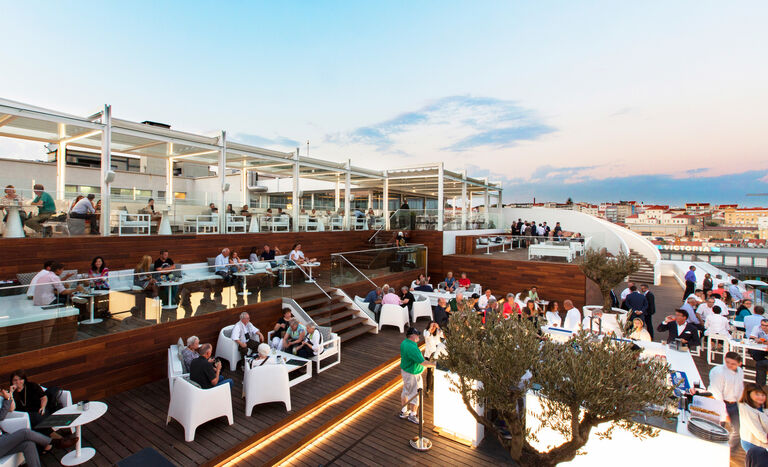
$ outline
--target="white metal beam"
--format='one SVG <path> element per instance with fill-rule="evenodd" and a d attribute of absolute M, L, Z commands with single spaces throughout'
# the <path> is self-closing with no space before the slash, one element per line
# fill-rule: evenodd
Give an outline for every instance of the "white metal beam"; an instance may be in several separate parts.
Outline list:
<path fill-rule="evenodd" d="M 292 212 L 293 232 L 299 232 L 299 220 L 300 206 L 299 191 L 300 176 L 299 149 L 297 148 L 294 154 L 293 171 L 292 205 Z"/>
<path fill-rule="evenodd" d="M 111 190 L 111 181 L 107 181 L 107 176 L 111 171 L 111 140 L 112 134 L 111 109 L 111 105 L 105 105 L 102 115 L 102 140 L 100 181 L 101 191 L 101 202 L 100 231 L 102 236 L 110 236 Z"/>
<path fill-rule="evenodd" d="M 345 199 L 344 208 L 346 223 L 346 230 L 352 230 L 353 226 L 350 218 L 351 192 L 351 174 L 350 169 L 351 165 L 351 161 L 349 158 L 346 165 L 345 184 Z"/>

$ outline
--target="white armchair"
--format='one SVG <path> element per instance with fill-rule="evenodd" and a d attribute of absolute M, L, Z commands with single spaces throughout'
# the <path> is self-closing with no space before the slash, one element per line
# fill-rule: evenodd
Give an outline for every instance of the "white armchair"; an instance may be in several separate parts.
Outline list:
<path fill-rule="evenodd" d="M 364 217 L 355 217 L 353 226 L 354 230 L 367 230 L 368 228 L 367 219 Z"/>
<path fill-rule="evenodd" d="M 126 211 L 118 211 L 118 235 L 120 236 L 124 235 L 122 232 L 124 228 L 129 229 L 135 229 L 134 235 L 149 235 L 151 227 L 151 216 L 148 214 L 131 214 Z"/>
<path fill-rule="evenodd" d="M 185 232 L 193 231 L 197 234 L 212 233 L 218 233 L 218 214 L 210 214 L 206 215 L 185 215 L 183 219 L 183 227 Z"/>
<path fill-rule="evenodd" d="M 407 307 L 391 304 L 384 304 L 381 309 L 379 323 L 379 329 L 380 331 L 383 325 L 390 325 L 398 327 L 402 333 L 409 320 Z"/>
<path fill-rule="evenodd" d="M 235 371 L 238 363 L 242 358 L 239 352 L 237 344 L 231 339 L 231 335 L 234 325 L 230 325 L 225 327 L 220 331 L 216 347 L 215 357 L 224 359 L 228 361 L 230 366 L 230 371 Z"/>
<path fill-rule="evenodd" d="M 306 231 L 323 231 L 324 229 L 323 224 L 316 218 L 309 218 L 306 224 Z"/>
<path fill-rule="evenodd" d="M 330 230 L 344 230 L 344 218 L 340 216 L 335 216 L 331 218 L 330 223 Z"/>
<path fill-rule="evenodd" d="M 271 229 L 273 232 L 284 228 L 286 232 L 290 230 L 290 219 L 286 214 L 281 216 L 273 217 L 271 221 Z"/>
<path fill-rule="evenodd" d="M 9 412 L 4 420 L 0 422 L 0 428 L 5 433 L 10 433 L 24 429 L 31 429 L 31 426 L 28 414 L 25 412 Z M 16 467 L 26 462 L 22 453 L 15 453 L 6 455 L 0 456 L 0 467 Z"/>
<path fill-rule="evenodd" d="M 340 338 L 336 333 L 331 333 L 328 341 L 321 340 L 321 344 L 323 348 L 322 352 L 318 355 L 313 356 L 312 359 L 317 364 L 317 372 L 320 373 L 340 363 L 341 356 L 340 353 Z M 321 361 L 334 357 L 335 357 L 331 363 L 321 368 Z"/>
<path fill-rule="evenodd" d="M 248 229 L 248 224 L 245 216 L 241 216 L 229 214 L 227 214 L 226 219 L 226 229 L 227 233 L 246 233 Z"/>
<path fill-rule="evenodd" d="M 245 412 L 246 416 L 251 416 L 254 405 L 272 402 L 284 402 L 287 411 L 291 411 L 291 404 L 290 387 L 287 366 L 267 363 L 250 369 L 246 363 L 243 381 L 243 396 L 245 399 Z"/>
<path fill-rule="evenodd" d="M 194 440 L 196 428 L 206 422 L 223 416 L 227 417 L 229 425 L 234 424 L 233 415 L 230 384 L 226 384 L 208 389 L 203 389 L 196 387 L 184 378 L 180 377 L 175 379 L 172 390 L 166 424 L 172 419 L 177 420 L 185 430 L 185 441 L 190 442 Z"/>
<path fill-rule="evenodd" d="M 422 295 L 415 297 L 415 301 L 413 305 L 413 316 L 414 322 L 420 317 L 427 317 L 431 320 L 433 320 L 433 313 L 430 301 L 428 297 Z"/>

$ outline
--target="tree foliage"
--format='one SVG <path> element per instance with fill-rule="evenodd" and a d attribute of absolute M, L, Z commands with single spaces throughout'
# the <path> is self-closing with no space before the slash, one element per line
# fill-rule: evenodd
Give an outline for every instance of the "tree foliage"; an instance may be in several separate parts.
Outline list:
<path fill-rule="evenodd" d="M 585 252 L 580 259 L 579 263 L 579 267 L 586 277 L 595 282 L 599 288 L 603 297 L 603 308 L 605 312 L 611 312 L 611 302 L 610 291 L 624 280 L 639 269 L 639 262 L 626 253 L 621 253 L 610 257 L 606 252 L 589 248 Z"/>
<path fill-rule="evenodd" d="M 666 384 L 667 365 L 655 361 L 644 362 L 630 344 L 608 339 L 597 340 L 586 333 L 579 333 L 567 344 L 541 340 L 533 323 L 525 319 L 503 319 L 497 314 L 488 315 L 484 326 L 475 313 L 458 311 L 448 323 L 447 353 L 438 363 L 457 375 L 454 390 L 460 394 L 468 410 L 507 449 L 514 460 L 525 466 L 549 466 L 572 459 L 586 443 L 592 430 L 601 423 L 610 422 L 611 428 L 599 435 L 609 436 L 613 427 L 621 426 L 642 437 L 655 434 L 646 426 L 637 424 L 632 419 L 648 404 L 663 405 L 670 391 Z M 541 419 L 543 425 L 563 435 L 565 442 L 541 453 L 529 443 L 535 436 L 525 425 L 525 414 L 520 403 L 534 383 L 543 399 Z M 499 428 L 490 417 L 491 413 L 503 420 L 512 439 L 504 439 Z M 472 409 L 472 405 L 479 402 L 485 406 L 485 412 L 482 416 Z M 532 378 L 523 379 L 530 370 Z"/>

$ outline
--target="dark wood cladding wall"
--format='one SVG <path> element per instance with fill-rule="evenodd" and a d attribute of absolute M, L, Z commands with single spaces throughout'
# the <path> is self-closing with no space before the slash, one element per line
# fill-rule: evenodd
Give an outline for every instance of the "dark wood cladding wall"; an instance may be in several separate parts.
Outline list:
<path fill-rule="evenodd" d="M 439 231 L 416 230 L 408 232 L 409 237 L 408 239 L 409 243 L 421 243 L 428 247 L 428 259 L 427 270 L 430 276 L 437 272 L 442 271 L 443 267 L 443 232 Z"/>
<path fill-rule="evenodd" d="M 410 286 L 411 282 L 417 278 L 419 274 L 424 273 L 424 269 L 419 269 L 386 275 L 372 278 L 373 282 L 380 286 L 387 284 L 398 289 L 404 285 Z M 364 297 L 374 288 L 369 281 L 360 281 L 354 283 L 348 284 L 341 287 L 348 296 L 353 299 L 355 295 Z"/>
<path fill-rule="evenodd" d="M 216 257 L 224 246 L 236 250 L 242 258 L 247 258 L 252 247 L 261 248 L 264 244 L 277 245 L 286 255 L 295 242 L 300 242 L 307 257 L 317 257 L 322 263 L 321 270 L 330 267 L 330 253 L 364 249 L 368 238 L 372 235 L 371 231 L 330 232 L 294 232 L 246 234 L 100 237 L 96 236 L 44 238 L 0 239 L 2 254 L 0 261 L 0 279 L 11 279 L 18 273 L 38 271 L 46 260 L 56 260 L 64 263 L 66 267 L 86 272 L 93 257 L 102 255 L 110 269 L 133 269 L 144 254 L 157 258 L 161 249 L 168 249 L 171 258 L 179 264 L 205 261 L 207 257 Z"/>
<path fill-rule="evenodd" d="M 430 269 L 433 284 L 437 282 L 436 275 L 441 279 L 448 270 L 452 270 L 457 278 L 461 272 L 466 272 L 472 281 L 480 283 L 484 289 L 490 287 L 497 298 L 501 298 L 508 293 L 517 293 L 529 288 L 534 285 L 538 287 L 538 294 L 542 299 L 559 301 L 562 307 L 563 300 L 569 299 L 573 301 L 575 306 L 581 308 L 586 304 L 586 278 L 576 265 L 555 263 L 495 259 L 479 256 L 472 257 L 448 255 L 443 260 L 445 270 L 440 272 Z"/>
<path fill-rule="evenodd" d="M 205 315 L 60 345 L 0 358 L 0 377 L 5 382 L 11 372 L 17 369 L 26 369 L 30 380 L 71 390 L 75 400 L 96 400 L 167 377 L 167 350 L 169 346 L 192 335 L 198 336 L 203 343 L 211 343 L 215 349 L 220 329 L 227 325 L 234 324 L 242 311 L 248 311 L 252 321 L 265 335 L 281 315 L 281 299 L 210 313 Z"/>

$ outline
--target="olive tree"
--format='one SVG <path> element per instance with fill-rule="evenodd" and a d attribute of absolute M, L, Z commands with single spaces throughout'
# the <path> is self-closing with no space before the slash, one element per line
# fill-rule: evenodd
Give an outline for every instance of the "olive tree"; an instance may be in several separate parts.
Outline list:
<path fill-rule="evenodd" d="M 535 324 L 528 320 L 514 318 L 506 320 L 495 314 L 489 314 L 484 325 L 475 313 L 458 311 L 454 315 L 447 326 L 446 353 L 438 363 L 456 375 L 453 390 L 459 393 L 467 409 L 489 434 L 494 434 L 516 462 L 524 466 L 552 466 L 572 459 L 587 442 L 593 429 L 604 422 L 609 428 L 598 434 L 609 438 L 614 427 L 623 427 L 638 436 L 656 435 L 649 427 L 637 423 L 632 419 L 649 404 L 663 405 L 670 391 L 666 383 L 667 366 L 659 362 L 640 360 L 640 353 L 629 344 L 609 339 L 596 339 L 583 331 L 566 344 L 543 340 L 539 337 Z M 545 451 L 538 451 L 532 442 L 537 434 L 525 425 L 524 397 L 534 384 L 542 399 L 541 424 L 561 434 L 564 442 Z M 504 436 L 497 420 L 502 420 L 510 436 Z M 472 407 L 478 403 L 484 406 L 485 412 L 481 415 Z"/>
<path fill-rule="evenodd" d="M 630 275 L 636 272 L 639 268 L 639 262 L 626 253 L 621 253 L 617 255 L 609 256 L 606 252 L 590 248 L 585 251 L 578 263 L 579 267 L 585 276 L 595 282 L 600 289 L 603 299 L 603 311 L 610 313 L 612 306 L 612 301 L 610 295 L 611 290 L 622 282 Z"/>

